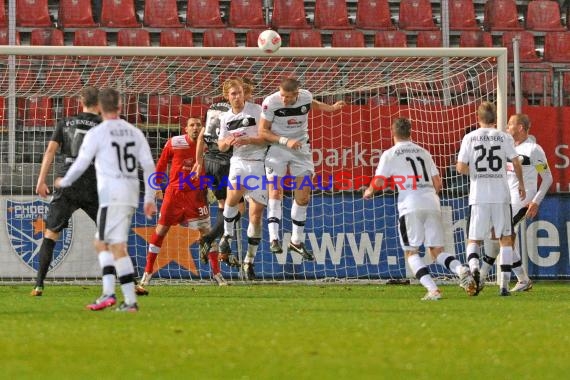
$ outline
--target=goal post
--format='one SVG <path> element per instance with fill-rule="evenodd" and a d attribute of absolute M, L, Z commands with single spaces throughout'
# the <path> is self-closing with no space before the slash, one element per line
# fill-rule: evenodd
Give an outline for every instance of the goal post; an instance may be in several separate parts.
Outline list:
<path fill-rule="evenodd" d="M 270 55 L 255 48 L 209 48 L 0 46 L 0 110 L 0 176 L 2 229 L 0 233 L 0 279 L 27 280 L 35 276 L 45 217 L 49 204 L 35 195 L 35 183 L 45 148 L 57 121 L 78 111 L 77 95 L 82 86 L 113 87 L 122 93 L 124 118 L 144 131 L 156 159 L 169 137 L 183 133 L 181 127 L 191 115 L 204 118 L 209 105 L 221 100 L 221 82 L 232 77 L 247 77 L 255 82 L 254 101 L 260 103 L 265 96 L 277 91 L 282 78 L 293 76 L 318 99 L 329 103 L 344 99 L 350 105 L 332 114 L 311 110 L 309 122 L 311 146 L 316 169 L 313 194 L 308 212 L 306 246 L 315 252 L 316 262 L 303 262 L 297 254 L 272 255 L 269 251 L 265 218 L 263 240 L 255 260 L 255 270 L 259 281 L 346 279 L 387 280 L 410 277 L 398 241 L 395 193 L 389 189 L 370 201 L 363 201 L 361 190 L 373 174 L 381 152 L 392 146 L 389 126 L 394 117 L 409 117 L 412 121 L 414 141 L 430 150 L 444 180 L 442 203 L 447 232 L 446 249 L 464 261 L 464 238 L 467 179 L 454 172 L 454 163 L 461 139 L 467 130 L 476 126 L 476 108 L 484 100 L 497 103 L 497 125 L 504 129 L 507 119 L 507 50 L 503 48 L 284 48 Z M 95 228 L 83 212 L 77 212 L 58 242 L 48 280 L 80 280 L 98 277 L 100 272 L 91 245 Z M 171 231 L 159 256 L 156 278 L 167 280 L 209 280 L 209 267 L 200 263 L 197 250 L 198 232 L 179 226 Z M 134 219 L 128 248 L 140 273 L 144 266 L 148 239 L 157 220 L 147 221 L 139 209 Z M 290 238 L 291 224 L 290 216 L 291 198 L 287 192 L 283 204 L 282 234 L 285 246 Z M 429 268 L 437 277 L 452 278 L 447 270 L 432 263 Z M 222 266 L 223 276 L 236 280 L 240 278 L 237 270 Z M 217 208 L 212 204 L 211 214 L 215 216 Z"/>

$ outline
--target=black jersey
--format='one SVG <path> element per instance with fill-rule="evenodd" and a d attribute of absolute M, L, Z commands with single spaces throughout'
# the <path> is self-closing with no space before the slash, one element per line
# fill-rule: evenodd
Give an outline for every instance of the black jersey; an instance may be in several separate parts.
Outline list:
<path fill-rule="evenodd" d="M 229 111 L 231 107 L 229 103 L 220 102 L 211 105 L 207 112 L 206 123 L 204 134 L 204 138 L 207 148 L 205 154 L 205 158 L 223 161 L 227 161 L 228 165 L 232 154 L 232 149 L 225 152 L 220 152 L 218 145 L 218 139 L 220 128 L 220 117 L 222 113 Z"/>
<path fill-rule="evenodd" d="M 86 133 L 92 128 L 96 126 L 102 122 L 102 118 L 98 115 L 93 113 L 81 112 L 75 116 L 63 119 L 59 121 L 51 138 L 51 141 L 57 142 L 60 148 L 58 158 L 61 163 L 55 170 L 57 177 L 63 177 L 78 155 L 82 143 Z M 92 164 L 87 171 L 81 177 L 91 180 L 96 184 L 95 168 Z"/>

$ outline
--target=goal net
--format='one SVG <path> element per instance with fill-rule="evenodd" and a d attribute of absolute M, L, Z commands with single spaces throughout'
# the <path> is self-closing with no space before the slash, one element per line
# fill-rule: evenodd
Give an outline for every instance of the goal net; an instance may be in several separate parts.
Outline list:
<path fill-rule="evenodd" d="M 410 117 L 413 127 L 413 139 L 431 152 L 443 178 L 445 188 L 441 196 L 446 230 L 446 250 L 464 262 L 464 233 L 467 204 L 467 178 L 456 174 L 454 166 L 461 139 L 470 128 L 476 127 L 475 110 L 484 99 L 496 102 L 498 107 L 498 126 L 506 125 L 506 50 L 501 48 L 477 49 L 375 49 L 301 49 L 283 48 L 271 56 L 253 48 L 126 48 L 30 47 L 0 47 L 2 71 L 0 75 L 0 147 L 1 209 L 0 279 L 29 280 L 35 276 L 49 202 L 35 195 L 35 186 L 44 151 L 58 120 L 79 111 L 77 96 L 82 86 L 113 87 L 123 93 L 123 116 L 146 134 L 154 155 L 157 159 L 168 138 L 183 133 L 182 127 L 190 116 L 205 117 L 209 105 L 221 100 L 221 82 L 232 77 L 250 78 L 255 84 L 254 101 L 260 104 L 264 97 L 276 92 L 282 78 L 294 76 L 319 100 L 329 103 L 344 99 L 350 105 L 334 113 L 310 111 L 310 139 L 316 170 L 313 193 L 308 213 L 305 244 L 315 254 L 316 262 L 306 262 L 293 252 L 274 255 L 269 252 L 267 225 L 264 220 L 263 240 L 255 260 L 257 280 L 398 280 L 410 277 L 398 239 L 396 193 L 388 189 L 369 201 L 362 200 L 362 188 L 369 183 L 381 153 L 393 145 L 390 133 L 391 120 L 397 117 Z M 100 271 L 92 245 L 95 228 L 93 222 L 80 210 L 73 217 L 57 243 L 49 279 L 70 280 L 98 278 Z M 155 277 L 166 280 L 210 280 L 210 269 L 198 260 L 197 232 L 178 225 L 168 234 L 157 262 Z M 129 251 L 141 275 L 144 267 L 148 241 L 156 222 L 146 220 L 139 207 L 129 239 Z M 291 194 L 285 192 L 281 230 L 285 248 L 290 238 Z M 430 269 L 436 277 L 452 278 L 446 269 L 431 262 Z M 240 270 L 222 266 L 224 277 L 236 280 L 241 278 Z M 213 203 L 210 214 L 215 218 L 217 206 Z"/>

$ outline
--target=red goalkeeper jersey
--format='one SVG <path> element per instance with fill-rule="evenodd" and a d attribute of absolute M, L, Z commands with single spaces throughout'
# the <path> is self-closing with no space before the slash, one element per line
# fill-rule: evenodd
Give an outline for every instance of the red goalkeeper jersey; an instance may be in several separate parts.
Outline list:
<path fill-rule="evenodd" d="M 170 171 L 168 175 L 168 187 L 174 187 L 179 190 L 185 191 L 198 190 L 200 183 L 199 175 L 204 173 L 194 173 L 191 177 L 192 168 L 195 163 L 196 151 L 197 142 L 192 141 L 187 135 L 181 135 L 170 138 L 165 145 L 156 167 L 157 172 L 165 173 L 170 162 Z"/>

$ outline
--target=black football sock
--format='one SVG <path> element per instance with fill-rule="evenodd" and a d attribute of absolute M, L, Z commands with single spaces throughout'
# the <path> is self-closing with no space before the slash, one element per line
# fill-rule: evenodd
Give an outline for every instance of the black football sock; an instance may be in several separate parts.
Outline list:
<path fill-rule="evenodd" d="M 39 252 L 39 268 L 37 274 L 36 283 L 36 287 L 43 287 L 45 278 L 49 269 L 49 267 L 53 257 L 53 253 L 56 242 L 53 240 L 48 238 L 44 238 Z"/>

